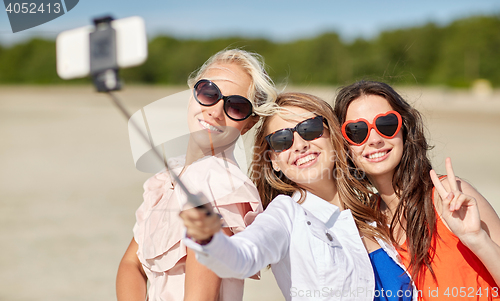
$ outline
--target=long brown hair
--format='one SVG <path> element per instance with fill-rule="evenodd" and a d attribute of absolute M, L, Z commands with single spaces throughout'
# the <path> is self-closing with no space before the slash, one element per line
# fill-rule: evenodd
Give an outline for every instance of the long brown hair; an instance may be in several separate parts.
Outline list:
<path fill-rule="evenodd" d="M 278 96 L 276 103 L 280 108 L 287 107 L 295 107 L 304 109 L 324 117 L 330 134 L 330 139 L 337 156 L 332 174 L 337 186 L 340 201 L 345 209 L 350 209 L 360 232 L 370 237 L 378 237 L 389 240 L 388 230 L 384 222 L 375 219 L 375 210 L 368 206 L 370 191 L 355 178 L 349 171 L 347 160 L 348 153 L 341 135 L 338 122 L 333 113 L 332 107 L 323 100 L 313 95 L 302 93 L 283 93 Z M 279 172 L 273 170 L 270 155 L 271 150 L 265 138 L 269 134 L 268 125 L 273 116 L 265 116 L 256 133 L 253 159 L 250 169 L 250 177 L 256 185 L 265 209 L 278 194 L 285 194 L 291 196 L 296 190 L 302 194 L 299 203 L 303 202 L 305 195 L 305 190 Z M 377 227 L 370 226 L 366 222 L 377 222 Z"/>
<path fill-rule="evenodd" d="M 393 188 L 400 201 L 390 223 L 390 230 L 391 240 L 398 246 L 393 235 L 395 228 L 399 223 L 406 233 L 407 248 L 410 255 L 410 269 L 413 279 L 417 279 L 425 266 L 430 270 L 431 274 L 435 277 L 431 264 L 434 252 L 433 237 L 436 232 L 436 216 L 431 194 L 433 186 L 429 173 L 432 168 L 427 153 L 431 148 L 425 138 L 422 118 L 419 112 L 410 105 L 391 87 L 384 83 L 372 81 L 359 81 L 341 89 L 337 96 L 334 109 L 335 114 L 341 125 L 345 122 L 348 107 L 353 100 L 365 95 L 377 95 L 386 99 L 392 108 L 401 115 L 403 122 L 402 128 L 403 134 L 403 152 L 401 160 L 396 168 L 392 181 Z M 377 217 L 383 218 L 381 211 L 377 210 Z M 373 186 L 366 179 L 364 183 L 368 186 Z M 401 224 L 402 219 L 406 219 L 406 225 Z M 372 207 L 377 209 L 377 204 L 373 202 Z M 355 165 L 351 160 L 350 164 Z"/>

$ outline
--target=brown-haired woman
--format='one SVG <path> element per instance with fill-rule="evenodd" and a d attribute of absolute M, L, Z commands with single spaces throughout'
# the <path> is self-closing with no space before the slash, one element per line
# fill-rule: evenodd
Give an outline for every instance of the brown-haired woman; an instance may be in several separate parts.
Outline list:
<path fill-rule="evenodd" d="M 459 296 L 485 300 L 500 298 L 497 286 L 500 281 L 500 220 L 490 204 L 467 182 L 454 177 L 450 159 L 446 162 L 448 177 L 438 178 L 432 168 L 427 155 L 429 148 L 423 132 L 423 123 L 419 112 L 413 108 L 388 84 L 371 81 L 360 81 L 341 89 L 336 99 L 335 113 L 342 127 L 343 136 L 348 141 L 353 165 L 358 169 L 357 174 L 365 174 L 365 186 L 377 189 L 378 197 L 373 199 L 373 207 L 377 209 L 379 220 L 389 222 L 392 242 L 396 245 L 404 263 L 410 271 L 419 291 L 419 298 L 436 300 Z"/>
<path fill-rule="evenodd" d="M 195 210 L 182 212 L 189 239 L 185 239 L 186 244 L 197 252 L 197 258 L 221 277 L 245 278 L 270 264 L 278 284 L 286 300 L 331 300 L 342 296 L 343 300 L 373 300 L 375 283 L 372 267 L 359 233 L 367 237 L 385 238 L 386 227 L 374 220 L 375 211 L 359 200 L 368 201 L 368 190 L 350 175 L 346 150 L 331 106 L 319 98 L 312 95 L 301 93 L 285 93 L 278 96 L 276 103 L 281 109 L 273 116 L 265 117 L 256 134 L 255 151 L 250 176 L 256 184 L 266 208 L 245 231 L 228 238 L 220 233 L 221 222 L 213 215 L 209 216 Z M 366 223 L 374 222 L 377 227 Z"/>

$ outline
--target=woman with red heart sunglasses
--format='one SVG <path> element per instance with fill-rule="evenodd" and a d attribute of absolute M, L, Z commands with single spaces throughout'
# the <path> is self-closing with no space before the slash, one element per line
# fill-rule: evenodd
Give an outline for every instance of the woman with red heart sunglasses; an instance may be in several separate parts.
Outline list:
<path fill-rule="evenodd" d="M 377 208 L 377 218 L 385 224 L 390 224 L 391 239 L 398 250 L 404 265 L 408 268 L 417 287 L 419 300 L 448 300 L 450 296 L 468 297 L 477 300 L 500 299 L 498 288 L 500 284 L 500 219 L 491 206 L 470 184 L 454 176 L 450 159 L 446 163 L 448 177 L 438 178 L 432 168 L 427 152 L 430 148 L 424 135 L 424 126 L 419 112 L 408 104 L 395 90 L 385 83 L 369 81 L 360 81 L 341 89 L 335 101 L 335 113 L 342 127 L 342 134 L 349 146 L 353 174 L 361 178 L 367 188 L 376 189 L 377 193 L 372 199 L 372 207 Z M 377 246 L 372 247 L 376 252 Z"/>
<path fill-rule="evenodd" d="M 267 106 L 273 106 L 277 94 L 272 81 L 266 73 L 260 56 L 238 49 L 226 49 L 212 56 L 187 82 L 192 92 L 189 102 L 187 121 L 190 132 L 186 155 L 176 158 L 178 163 L 170 166 L 192 193 L 202 193 L 211 204 L 215 212 L 219 213 L 225 221 L 223 232 L 229 235 L 242 231 L 254 215 L 263 210 L 256 187 L 237 165 L 233 152 L 236 139 L 253 127 Z M 133 230 L 134 236 L 120 264 L 116 284 L 118 300 L 166 300 L 170 301 L 193 300 L 223 300 L 232 301 L 243 300 L 243 279 L 222 279 L 197 261 L 193 252 L 182 243 L 184 227 L 179 213 L 187 202 L 187 197 L 166 171 L 159 173 L 147 180 L 144 186 L 144 201 L 136 212 L 136 223 Z"/>

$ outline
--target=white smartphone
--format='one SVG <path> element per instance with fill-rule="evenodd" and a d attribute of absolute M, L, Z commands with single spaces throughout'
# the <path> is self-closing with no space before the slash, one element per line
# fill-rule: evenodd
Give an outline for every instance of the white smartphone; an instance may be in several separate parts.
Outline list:
<path fill-rule="evenodd" d="M 63 79 L 67 79 L 80 78 L 88 76 L 90 72 L 90 54 L 89 35 L 94 29 L 93 25 L 79 28 L 62 32 L 58 35 L 56 40 L 57 70 L 58 75 Z M 147 39 L 144 21 L 141 17 L 135 16 L 111 21 L 111 25 L 116 31 L 116 58 L 119 68 L 125 68 L 140 65 L 147 59 Z"/>

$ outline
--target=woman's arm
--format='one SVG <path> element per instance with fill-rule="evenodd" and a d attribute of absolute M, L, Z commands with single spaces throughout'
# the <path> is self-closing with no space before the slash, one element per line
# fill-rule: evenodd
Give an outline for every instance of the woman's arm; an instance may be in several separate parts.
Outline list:
<path fill-rule="evenodd" d="M 221 279 L 216 274 L 196 260 L 196 253 L 189 248 L 187 249 L 186 266 L 185 291 L 184 301 L 204 301 L 217 300 L 220 290 Z M 233 233 L 227 228 L 223 228 L 226 235 L 230 236 Z"/>
<path fill-rule="evenodd" d="M 137 256 L 138 245 L 133 238 L 123 257 L 119 265 L 116 282 L 116 292 L 118 301 L 143 301 L 146 299 L 147 291 L 147 277 L 143 269 L 142 265 Z"/>
<path fill-rule="evenodd" d="M 437 193 L 442 202 L 440 207 L 441 215 L 447 226 L 461 241 L 466 246 L 478 257 L 488 270 L 497 284 L 500 284 L 500 219 L 488 201 L 473 187 L 468 183 L 455 177 L 453 171 L 451 160 L 447 158 L 446 163 L 446 167 L 448 175 L 447 180 L 441 182 L 433 170 L 431 173 L 431 177 L 436 188 Z"/>
<path fill-rule="evenodd" d="M 461 188 L 464 194 L 470 196 L 476 200 L 480 221 L 480 225 L 481 229 L 478 233 L 461 235 L 460 239 L 482 262 L 488 270 L 498 285 L 500 285 L 500 219 L 488 201 L 473 187 L 468 183 L 462 180 L 457 180 L 461 184 Z"/>
<path fill-rule="evenodd" d="M 197 254 L 198 261 L 213 270 L 221 278 L 236 278 L 243 279 L 251 276 L 267 265 L 280 261 L 287 253 L 289 249 L 293 222 L 295 214 L 294 201 L 288 196 L 278 196 L 264 212 L 258 215 L 254 222 L 243 231 L 229 238 L 220 232 L 215 233 L 220 227 L 220 221 L 212 215 L 207 217 L 203 212 L 186 210 L 181 214 L 187 229 L 187 236 L 199 241 L 204 241 L 202 246 L 189 239 L 184 240 L 187 246 L 193 249 Z"/>
<path fill-rule="evenodd" d="M 184 301 L 202 301 L 217 300 L 219 294 L 221 279 L 212 271 L 197 261 L 195 252 L 188 248 L 187 252 L 186 263 L 185 293 Z"/>

